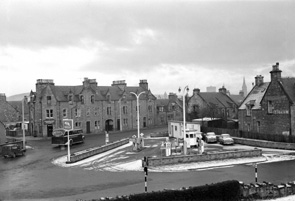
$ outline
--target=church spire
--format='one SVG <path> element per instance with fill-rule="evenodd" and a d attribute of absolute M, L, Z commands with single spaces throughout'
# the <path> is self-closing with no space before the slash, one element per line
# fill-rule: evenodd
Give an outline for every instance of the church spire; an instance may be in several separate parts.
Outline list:
<path fill-rule="evenodd" d="M 243 82 L 242 89 L 244 96 L 246 96 L 248 92 L 247 91 L 247 85 L 246 87 L 245 77 L 243 77 Z"/>

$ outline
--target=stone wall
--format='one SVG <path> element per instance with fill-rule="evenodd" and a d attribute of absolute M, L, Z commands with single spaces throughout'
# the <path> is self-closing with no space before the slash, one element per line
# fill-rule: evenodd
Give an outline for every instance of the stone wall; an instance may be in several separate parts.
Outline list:
<path fill-rule="evenodd" d="M 102 147 L 97 147 L 91 148 L 77 152 L 71 154 L 70 159 L 70 163 L 73 163 L 84 159 L 90 157 L 107 151 L 118 147 L 125 144 L 129 143 L 129 139 L 123 139 L 106 145 L 100 146 Z"/>
<path fill-rule="evenodd" d="M 176 156 L 160 157 L 147 157 L 148 162 L 148 166 L 156 166 L 172 164 L 184 163 L 197 162 L 228 159 L 238 158 L 249 157 L 257 157 L 262 156 L 262 150 L 260 149 L 254 149 L 252 150 L 232 151 L 225 152 L 211 153 L 200 155 L 195 155 L 197 154 L 191 155 L 180 155 Z"/>
<path fill-rule="evenodd" d="M 256 147 L 262 147 L 269 148 L 280 149 L 291 150 L 295 150 L 295 143 L 288 143 L 276 142 L 260 140 L 250 139 L 234 137 L 231 138 L 233 138 L 235 143 L 240 144 L 248 145 Z"/>
<path fill-rule="evenodd" d="M 242 182 L 240 182 L 241 192 L 241 200 L 245 201 L 248 200 L 269 199 L 281 197 L 285 197 L 286 196 L 295 194 L 295 183 L 294 181 L 286 183 L 283 183 L 279 185 L 275 185 L 269 182 L 265 182 L 252 184 L 245 184 Z"/>

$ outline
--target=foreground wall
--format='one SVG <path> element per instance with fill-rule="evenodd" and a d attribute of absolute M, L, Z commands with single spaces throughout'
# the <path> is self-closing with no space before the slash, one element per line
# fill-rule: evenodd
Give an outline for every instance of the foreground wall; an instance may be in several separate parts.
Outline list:
<path fill-rule="evenodd" d="M 184 163 L 197 162 L 207 161 L 216 160 L 231 159 L 235 158 L 256 157 L 262 156 L 262 150 L 260 149 L 255 149 L 251 150 L 233 151 L 231 151 L 214 153 L 210 153 L 201 155 L 184 155 L 164 157 L 147 157 L 147 165 L 150 166 L 156 166 L 172 164 Z M 143 165 L 144 167 L 144 162 Z"/>

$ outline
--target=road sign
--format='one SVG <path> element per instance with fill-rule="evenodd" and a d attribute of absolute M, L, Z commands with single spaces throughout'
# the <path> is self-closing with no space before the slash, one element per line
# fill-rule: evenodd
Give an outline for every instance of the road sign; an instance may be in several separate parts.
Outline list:
<path fill-rule="evenodd" d="M 66 130 L 72 130 L 73 128 L 73 119 L 63 119 L 63 128 Z"/>

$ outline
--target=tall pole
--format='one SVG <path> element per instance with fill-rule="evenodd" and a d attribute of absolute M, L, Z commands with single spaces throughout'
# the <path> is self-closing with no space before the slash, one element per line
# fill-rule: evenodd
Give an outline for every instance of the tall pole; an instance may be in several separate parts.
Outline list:
<path fill-rule="evenodd" d="M 26 96 L 24 96 L 22 103 L 22 124 L 23 138 L 23 149 L 26 149 L 26 146 L 25 143 L 26 145 L 25 140 L 25 128 L 24 113 L 24 106 L 26 98 Z"/>
<path fill-rule="evenodd" d="M 187 91 L 188 93 L 189 89 L 188 86 L 185 86 L 183 90 L 183 95 L 182 93 L 183 99 L 183 127 L 184 143 L 184 155 L 188 154 L 187 153 L 187 149 L 186 145 L 187 147 L 186 140 L 186 117 L 185 102 L 185 91 Z M 179 92 L 181 92 L 181 88 L 179 88 Z"/>
<path fill-rule="evenodd" d="M 132 92 L 130 92 L 130 93 L 135 95 L 137 99 L 137 125 L 138 135 L 138 139 L 140 136 L 139 137 L 140 133 L 140 129 L 139 125 L 140 127 L 139 118 L 139 98 L 141 94 L 145 93 L 145 91 L 142 92 L 137 95 L 136 93 Z"/>
<path fill-rule="evenodd" d="M 121 101 L 124 97 L 125 99 L 125 96 L 122 96 L 119 100 L 119 108 L 120 122 L 120 131 L 122 131 L 122 116 L 121 105 Z"/>

